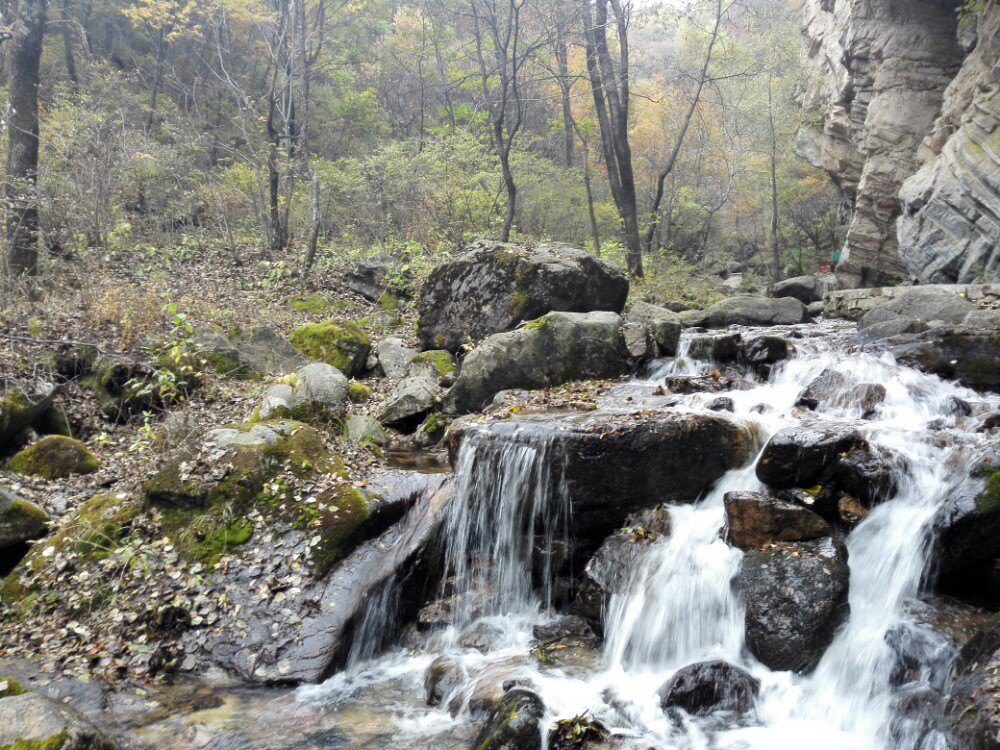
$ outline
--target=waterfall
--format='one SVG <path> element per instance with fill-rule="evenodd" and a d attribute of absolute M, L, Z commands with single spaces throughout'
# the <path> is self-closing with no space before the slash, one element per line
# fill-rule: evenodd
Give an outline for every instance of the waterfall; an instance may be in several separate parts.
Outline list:
<path fill-rule="evenodd" d="M 983 438 L 960 428 L 950 410 L 955 397 L 996 409 L 1000 401 L 896 364 L 889 357 L 843 353 L 843 342 L 822 332 L 796 341 L 795 356 L 776 365 L 765 382 L 750 378 L 738 389 L 724 393 L 734 404 L 732 417 L 756 433 L 762 446 L 781 428 L 803 424 L 850 426 L 872 445 L 901 455 L 891 490 L 846 537 L 850 572 L 849 615 L 813 671 L 802 675 L 771 670 L 755 660 L 746 647 L 744 606 L 734 585 L 745 554 L 723 541 L 724 495 L 731 491 L 766 491 L 754 473 L 757 458 L 723 476 L 697 503 L 667 506 L 670 532 L 643 544 L 624 576 L 627 586 L 612 595 L 605 611 L 603 647 L 592 667 L 570 670 L 545 668 L 532 659 L 533 629 L 553 617 L 560 553 L 571 539 L 570 499 L 563 479 L 559 416 L 500 428 L 485 425 L 466 430 L 455 464 L 457 490 L 444 529 L 444 597 L 451 605 L 450 626 L 409 643 L 420 655 L 399 651 L 365 663 L 372 651 L 358 652 L 360 684 L 402 680 L 412 697 L 394 704 L 401 733 L 393 742 L 400 747 L 431 747 L 444 730 L 482 719 L 422 705 L 422 671 L 430 660 L 444 655 L 460 664 L 468 679 L 454 690 L 466 708 L 478 676 L 513 662 L 544 700 L 550 721 L 585 714 L 601 721 L 629 747 L 679 750 L 903 750 L 947 750 L 943 736 L 896 713 L 899 690 L 890 680 L 895 657 L 886 636 L 900 627 L 914 627 L 910 605 L 924 593 L 937 512 L 968 475 L 975 445 Z M 678 719 L 662 711 L 655 691 L 682 666 L 717 657 L 749 671 L 762 684 L 756 709 L 750 717 L 728 723 L 715 717 Z M 609 412 L 661 408 L 663 379 L 707 372 L 713 364 L 692 359 L 686 336 L 676 357 L 653 368 L 648 379 L 633 381 L 600 406 Z M 796 405 L 804 389 L 824 372 L 836 374 L 835 393 L 811 411 Z M 494 649 L 485 653 L 462 645 L 459 634 L 484 622 L 500 631 Z M 671 409 L 698 413 L 719 393 L 671 396 Z M 930 637 L 921 673 L 930 680 L 944 645 Z M 862 385 L 883 386 L 885 397 L 875 410 L 864 401 Z M 339 675 L 317 691 L 333 700 L 347 680 Z M 390 592 L 385 601 L 372 603 L 382 619 L 393 609 Z"/>

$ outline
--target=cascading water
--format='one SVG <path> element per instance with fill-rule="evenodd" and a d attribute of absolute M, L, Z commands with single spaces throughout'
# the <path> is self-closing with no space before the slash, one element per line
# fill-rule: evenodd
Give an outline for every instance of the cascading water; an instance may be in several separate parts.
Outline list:
<path fill-rule="evenodd" d="M 483 429 L 464 441 L 456 466 L 458 490 L 445 531 L 451 625 L 416 642 L 419 655 L 393 654 L 357 667 L 369 682 L 403 681 L 403 695 L 395 709 L 399 731 L 394 747 L 427 747 L 457 727 L 471 724 L 467 714 L 423 707 L 422 677 L 429 660 L 444 653 L 461 664 L 469 679 L 454 691 L 466 707 L 478 674 L 516 659 L 546 703 L 549 721 L 586 713 L 603 722 L 629 748 L 780 750 L 808 746 L 816 750 L 945 750 L 944 738 L 919 723 L 900 719 L 893 706 L 898 693 L 890 678 L 894 656 L 886 637 L 893 629 L 915 626 L 908 612 L 927 578 L 934 519 L 942 504 L 967 476 L 976 436 L 959 428 L 950 407 L 956 397 L 977 404 L 981 410 L 996 408 L 998 401 L 868 354 L 845 358 L 836 335 L 824 334 L 799 340 L 797 355 L 775 367 L 767 381 L 725 393 L 733 401 L 733 418 L 753 429 L 762 446 L 777 430 L 803 421 L 854 426 L 871 444 L 893 450 L 905 459 L 895 471 L 893 488 L 846 539 L 850 564 L 849 616 L 811 675 L 772 671 L 752 658 L 745 647 L 744 608 L 732 584 L 744 555 L 720 538 L 725 519 L 723 496 L 731 490 L 761 490 L 752 462 L 727 474 L 696 504 L 669 507 L 670 531 L 632 561 L 626 590 L 613 596 L 605 613 L 603 653 L 591 666 L 575 669 L 544 669 L 525 657 L 533 644 L 532 629 L 552 615 L 554 569 L 551 562 L 572 526 L 563 482 L 558 475 L 558 420 L 506 435 Z M 748 719 L 726 723 L 714 718 L 677 720 L 661 710 L 656 691 L 679 667 L 716 657 L 749 670 L 762 683 L 755 713 Z M 686 355 L 653 370 L 652 378 L 609 396 L 601 409 L 664 408 L 652 395 L 664 377 L 704 374 L 712 365 L 690 360 Z M 826 370 L 842 378 L 835 395 L 810 413 L 795 407 L 802 390 Z M 461 644 L 460 632 L 485 622 L 496 630 L 497 642 L 487 654 Z M 885 399 L 873 414 L 854 387 L 867 382 L 884 385 Z M 341 675 L 302 696 L 318 702 L 335 700 L 345 680 Z M 673 410 L 700 412 L 709 400 L 703 393 L 670 399 Z M 921 674 L 934 672 L 928 660 Z"/>

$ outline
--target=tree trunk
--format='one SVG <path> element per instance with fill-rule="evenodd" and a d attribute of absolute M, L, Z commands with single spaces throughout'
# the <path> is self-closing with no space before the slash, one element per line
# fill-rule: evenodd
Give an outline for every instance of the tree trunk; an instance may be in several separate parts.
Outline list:
<path fill-rule="evenodd" d="M 6 197 L 8 205 L 6 228 L 8 271 L 14 275 L 33 274 L 37 271 L 38 253 L 37 245 L 39 221 L 37 195 L 37 178 L 39 147 L 38 93 L 40 64 L 47 7 L 46 0 L 21 0 L 18 17 L 13 26 L 13 38 L 10 65 L 10 99 Z"/>
<path fill-rule="evenodd" d="M 64 49 L 64 57 L 67 74 L 70 81 L 71 90 L 74 95 L 79 94 L 79 82 L 73 50 L 70 15 L 68 9 L 68 0 L 63 0 L 61 10 L 62 37 Z"/>
<path fill-rule="evenodd" d="M 583 152 L 584 160 L 584 182 L 587 200 L 588 210 L 588 214 L 594 250 L 597 256 L 601 256 L 601 246 L 599 229 L 595 213 L 592 189 L 591 185 L 589 163 L 589 150 L 586 142 L 584 142 Z"/>
<path fill-rule="evenodd" d="M 160 31 L 157 49 L 152 87 L 150 95 L 149 112 L 146 125 L 147 130 L 151 129 L 154 122 L 158 95 L 161 81 L 163 65 L 167 43 L 166 38 L 167 30 L 164 26 Z"/>
<path fill-rule="evenodd" d="M 776 173 L 777 169 L 777 138 L 774 117 L 772 94 L 772 79 L 769 74 L 768 85 L 768 109 L 771 141 L 770 158 L 770 178 L 771 200 L 770 232 L 769 241 L 772 257 L 772 272 L 773 282 L 781 280 L 781 261 L 778 234 L 778 206 Z"/>

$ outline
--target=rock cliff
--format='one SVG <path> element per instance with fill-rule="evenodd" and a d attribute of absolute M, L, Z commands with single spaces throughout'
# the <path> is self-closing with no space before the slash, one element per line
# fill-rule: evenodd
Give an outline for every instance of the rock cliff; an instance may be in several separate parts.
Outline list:
<path fill-rule="evenodd" d="M 807 0 L 804 7 L 804 57 L 809 79 L 804 98 L 805 125 L 800 133 L 799 150 L 805 158 L 828 171 L 844 192 L 843 217 L 850 224 L 837 274 L 844 286 L 874 286 L 910 278 L 923 282 L 971 282 L 997 275 L 1000 264 L 1000 68 L 1000 2 L 989 0 L 980 8 L 962 12 L 948 0 Z"/>

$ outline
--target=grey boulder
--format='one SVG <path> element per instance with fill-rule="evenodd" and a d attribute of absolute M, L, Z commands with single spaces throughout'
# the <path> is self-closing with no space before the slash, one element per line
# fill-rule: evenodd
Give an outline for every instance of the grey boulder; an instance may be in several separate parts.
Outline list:
<path fill-rule="evenodd" d="M 285 382 L 273 385 L 267 391 L 259 411 L 259 417 L 264 420 L 286 418 L 308 421 L 312 418 L 339 419 L 345 414 L 348 391 L 348 379 L 342 372 L 327 363 L 314 362 L 300 369 Z"/>

